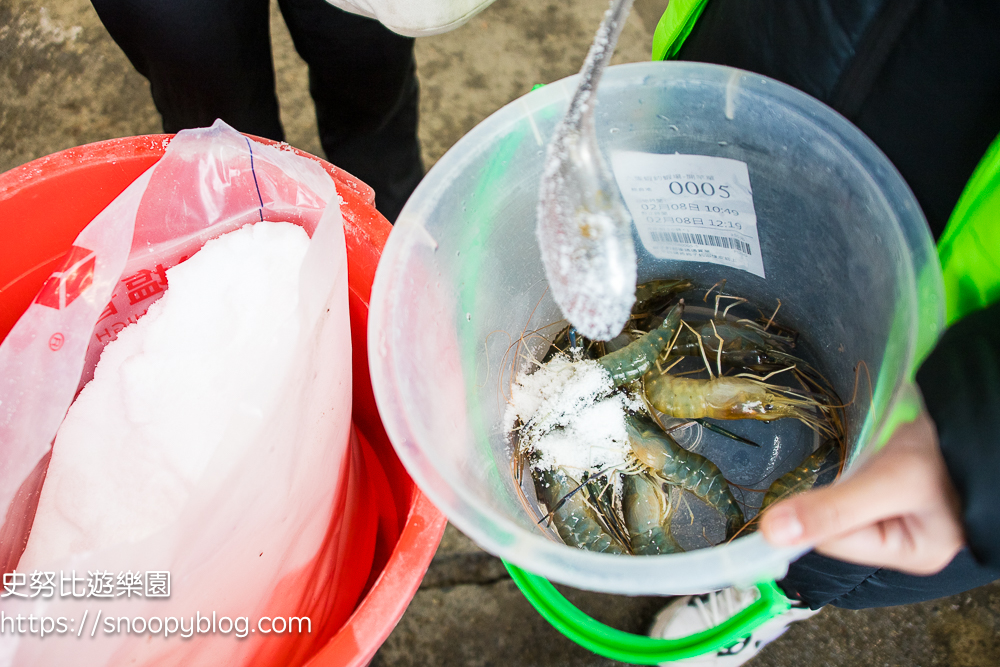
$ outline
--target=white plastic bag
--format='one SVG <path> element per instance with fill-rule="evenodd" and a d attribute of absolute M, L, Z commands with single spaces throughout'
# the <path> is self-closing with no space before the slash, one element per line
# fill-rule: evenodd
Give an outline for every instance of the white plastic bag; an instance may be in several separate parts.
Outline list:
<path fill-rule="evenodd" d="M 132 184 L 79 235 L 62 271 L 54 275 L 0 347 L 0 507 L 9 507 L 19 488 L 39 466 L 78 387 L 91 376 L 101 349 L 128 322 L 139 316 L 166 289 L 161 272 L 197 251 L 207 240 L 259 220 L 295 222 L 312 237 L 302 268 L 297 314 L 300 325 L 293 358 L 275 392 L 274 408 L 255 422 L 233 422 L 173 522 L 145 539 L 46 563 L 36 570 L 56 573 L 55 595 L 32 594 L 27 582 L 18 591 L 16 576 L 6 575 L 0 614 L 62 619 L 69 629 L 41 639 L 36 631 L 0 631 L 0 664 L 134 665 L 139 664 L 227 665 L 249 664 L 263 655 L 304 655 L 300 645 L 314 640 L 312 635 L 269 637 L 248 630 L 264 615 L 293 615 L 301 609 L 316 609 L 315 597 L 329 580 L 329 566 L 317 566 L 326 553 L 341 547 L 332 516 L 344 507 L 350 457 L 351 353 L 344 230 L 335 185 L 319 164 L 292 152 L 253 142 L 219 121 L 212 128 L 181 132 L 170 144 L 163 158 Z M 93 573 L 169 572 L 170 597 L 116 596 L 112 599 L 61 594 L 60 579 L 73 573 L 84 580 Z M 117 618 L 197 619 L 197 615 L 249 619 L 245 638 L 237 638 L 238 630 L 197 633 L 188 639 L 159 632 L 111 632 L 94 618 L 99 613 Z M 2 533 L 6 540 L 22 539 L 18 513 L 9 511 Z"/>
<path fill-rule="evenodd" d="M 459 27 L 491 4 L 495 0 L 327 0 L 332 4 L 349 12 L 376 19 L 393 31 L 402 35 L 413 37 L 422 37 L 446 32 Z"/>

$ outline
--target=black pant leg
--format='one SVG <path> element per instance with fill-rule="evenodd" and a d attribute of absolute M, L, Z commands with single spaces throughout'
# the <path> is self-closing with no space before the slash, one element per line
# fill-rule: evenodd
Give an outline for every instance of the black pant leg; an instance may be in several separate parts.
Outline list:
<path fill-rule="evenodd" d="M 413 51 L 414 40 L 392 32 L 376 21 L 340 10 L 324 0 L 278 0 L 298 52 L 309 65 L 311 94 L 315 102 L 321 142 L 328 159 L 371 186 L 376 194 L 376 207 L 389 221 L 394 221 L 403 205 L 423 175 L 417 131 L 418 88 Z"/>
<path fill-rule="evenodd" d="M 927 601 L 958 594 L 1000 579 L 1000 572 L 979 565 L 966 547 L 940 573 L 928 576 L 915 576 L 888 569 L 851 564 L 811 552 L 790 565 L 788 575 L 777 584 L 790 599 L 800 600 L 814 610 L 828 604 L 847 609 L 861 609 L 893 606 Z"/>
<path fill-rule="evenodd" d="M 164 131 L 172 133 L 187 128 L 210 126 L 218 117 L 240 131 L 279 140 L 284 138 L 279 116 L 270 43 L 268 0 L 91 0 L 106 28 L 139 72 L 149 79 L 154 102 L 163 119 Z"/>

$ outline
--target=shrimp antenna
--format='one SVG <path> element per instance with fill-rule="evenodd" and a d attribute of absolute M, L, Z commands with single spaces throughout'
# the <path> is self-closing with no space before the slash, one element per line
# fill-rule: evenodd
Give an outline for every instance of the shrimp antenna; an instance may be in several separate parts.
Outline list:
<path fill-rule="evenodd" d="M 497 382 L 498 384 L 497 391 L 498 397 L 503 398 L 505 402 L 509 403 L 509 399 L 503 390 L 503 367 L 511 350 L 514 345 L 512 336 L 505 330 L 499 328 L 488 333 L 484 340 L 484 351 L 487 361 L 489 360 L 489 341 L 492 335 L 498 333 L 502 333 L 508 337 L 509 344 L 502 357 L 500 363 Z M 489 381 L 491 370 L 488 364 L 487 369 L 487 376 L 482 386 L 486 386 Z"/>
<path fill-rule="evenodd" d="M 735 375 L 734 377 L 741 377 L 755 380 L 759 382 L 766 383 L 768 380 L 776 375 L 793 370 L 797 366 L 793 365 L 773 371 L 764 376 L 761 376 L 749 373 L 740 373 Z"/>
<path fill-rule="evenodd" d="M 513 444 L 515 450 L 515 454 L 512 458 L 510 463 L 512 475 L 516 482 L 517 494 L 520 502 L 528 515 L 534 518 L 537 514 L 537 507 L 532 505 L 526 495 L 522 486 L 523 482 L 523 471 L 526 466 L 527 461 L 523 451 L 520 447 L 519 438 Z M 543 518 L 538 523 L 545 520 Z"/>
<path fill-rule="evenodd" d="M 715 433 L 748 445 L 758 448 L 760 448 L 759 444 L 753 441 L 738 435 L 722 427 L 701 418 L 697 418 L 693 420 L 704 428 Z"/>
<path fill-rule="evenodd" d="M 868 381 L 870 397 L 870 409 L 874 409 L 874 405 L 873 386 L 869 370 L 867 365 L 863 360 L 859 360 L 858 364 L 855 367 L 855 384 L 854 393 L 852 396 L 851 403 L 855 400 L 858 382 L 858 368 L 863 366 Z"/>
<path fill-rule="evenodd" d="M 521 334 L 516 343 L 517 347 L 514 355 L 516 359 L 520 351 L 520 345 L 524 342 L 524 337 L 528 330 L 528 327 L 534 315 L 548 291 L 549 288 L 547 284 L 532 310 L 522 330 Z M 511 368 L 509 386 L 514 384 L 517 369 L 516 364 L 512 363 Z M 503 369 L 503 364 L 506 362 L 507 354 L 510 350 L 508 349 L 501 361 L 498 380 L 502 383 Z M 501 383 L 499 393 L 503 397 L 503 387 Z"/>
<path fill-rule="evenodd" d="M 520 346 L 523 342 L 538 338 L 550 344 L 550 350 L 545 354 L 546 358 L 553 347 L 558 352 L 562 352 L 555 342 L 559 340 L 559 333 L 551 341 L 540 333 L 546 329 L 556 326 L 566 320 L 561 320 L 530 331 L 524 330 L 519 338 L 515 341 L 507 331 L 502 329 L 496 329 L 487 334 L 484 344 L 484 352 L 489 360 L 489 338 L 496 333 L 502 333 L 508 336 L 510 342 L 501 359 L 499 367 L 502 369 L 506 364 L 512 349 L 515 349 L 514 359 L 525 359 L 529 364 L 542 365 L 534 357 L 526 353 L 519 353 Z M 503 374 L 501 371 L 498 375 L 498 397 L 502 397 L 506 403 L 510 403 L 509 396 L 503 392 Z M 515 381 L 517 365 L 512 362 L 509 388 Z M 488 366 L 487 376 L 480 388 L 484 386 L 489 380 L 491 371 Z"/>
<path fill-rule="evenodd" d="M 845 403 L 841 403 L 827 402 L 826 407 L 837 409 L 845 409 L 853 405 L 856 399 L 859 386 L 859 369 L 863 367 L 868 381 L 870 397 L 870 407 L 874 406 L 873 386 L 868 367 L 865 361 L 861 360 L 856 364 L 853 370 L 855 377 L 851 400 Z M 828 385 L 825 387 L 821 386 L 819 382 L 814 379 L 808 374 L 803 373 L 802 377 L 817 388 L 819 395 L 829 398 L 831 395 L 836 398 L 836 394 L 832 389 L 827 380 L 820 375 L 819 377 Z"/>
<path fill-rule="evenodd" d="M 610 475 L 604 486 L 600 488 L 596 495 L 589 484 L 594 482 L 598 475 L 588 477 L 587 493 L 591 496 L 587 501 L 595 511 L 599 519 L 609 533 L 621 542 L 631 554 L 630 542 L 627 528 L 616 510 L 615 502 L 618 498 L 614 493 L 613 488 L 609 502 L 602 499 L 614 483 Z"/>

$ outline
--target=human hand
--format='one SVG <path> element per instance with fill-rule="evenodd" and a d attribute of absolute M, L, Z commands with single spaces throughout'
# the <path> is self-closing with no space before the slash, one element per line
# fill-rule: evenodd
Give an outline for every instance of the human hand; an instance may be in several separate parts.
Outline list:
<path fill-rule="evenodd" d="M 886 567 L 911 574 L 928 575 L 938 572 L 953 559 L 965 542 L 958 499 L 939 448 L 936 426 L 924 411 L 917 419 L 898 428 L 883 448 L 851 476 L 841 483 L 803 493 L 774 505 L 761 518 L 761 530 L 766 540 L 779 547 L 811 543 L 819 553 L 849 562 Z"/>

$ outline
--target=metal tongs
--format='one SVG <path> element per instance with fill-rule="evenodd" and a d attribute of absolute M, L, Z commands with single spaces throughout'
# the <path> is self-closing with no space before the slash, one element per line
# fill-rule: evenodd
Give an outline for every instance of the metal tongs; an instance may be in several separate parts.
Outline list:
<path fill-rule="evenodd" d="M 591 46 L 581 71 L 579 83 L 565 115 L 556 127 L 547 151 L 538 204 L 536 232 L 546 275 L 555 300 L 571 324 L 585 336 L 598 340 L 610 340 L 619 334 L 629 318 L 636 286 L 636 257 L 631 228 L 632 220 L 622 201 L 616 182 L 598 148 L 593 114 L 596 89 L 604 69 L 612 55 L 633 0 L 612 0 Z"/>

